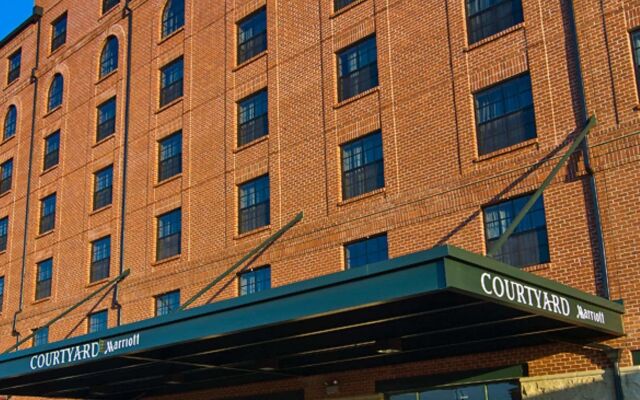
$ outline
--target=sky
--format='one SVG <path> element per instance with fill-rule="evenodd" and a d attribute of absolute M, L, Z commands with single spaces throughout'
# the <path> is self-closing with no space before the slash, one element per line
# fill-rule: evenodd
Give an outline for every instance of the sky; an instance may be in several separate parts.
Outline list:
<path fill-rule="evenodd" d="M 33 0 L 0 0 L 0 40 L 12 31 L 31 15 L 34 3 Z"/>

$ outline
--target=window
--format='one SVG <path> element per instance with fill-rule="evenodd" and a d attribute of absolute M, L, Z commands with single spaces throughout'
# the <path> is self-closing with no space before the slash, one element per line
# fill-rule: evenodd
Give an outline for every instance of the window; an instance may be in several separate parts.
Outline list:
<path fill-rule="evenodd" d="M 244 233 L 270 224 L 270 195 L 269 178 L 266 174 L 265 176 L 258 178 L 243 184 L 239 188 L 239 233 Z"/>
<path fill-rule="evenodd" d="M 162 181 L 179 174 L 182 172 L 182 132 L 179 131 L 163 139 L 159 142 L 159 155 L 158 182 Z"/>
<path fill-rule="evenodd" d="M 237 63 L 240 64 L 261 53 L 267 49 L 266 22 L 266 8 L 263 8 L 243 19 L 237 25 L 237 59 Z"/>
<path fill-rule="evenodd" d="M 94 186 L 93 209 L 97 210 L 106 206 L 112 204 L 113 170 L 113 166 L 109 166 L 94 173 Z"/>
<path fill-rule="evenodd" d="M 165 6 L 162 17 L 162 38 L 166 37 L 179 29 L 184 26 L 184 0 L 168 0 Z"/>
<path fill-rule="evenodd" d="M 364 194 L 377 189 L 384 187 L 384 174 L 381 132 L 379 131 L 364 137 L 342 145 L 342 189 L 343 199 L 347 199 Z"/>
<path fill-rule="evenodd" d="M 54 21 L 52 24 L 52 28 L 51 49 L 52 52 L 62 46 L 66 42 L 67 28 L 67 14 L 65 13 Z"/>
<path fill-rule="evenodd" d="M 8 63 L 8 76 L 7 80 L 9 84 L 18 79 L 20 75 L 21 59 L 21 49 L 19 49 L 9 56 Z"/>
<path fill-rule="evenodd" d="M 384 234 L 379 235 L 349 243 L 344 246 L 345 254 L 345 265 L 347 269 L 355 268 L 376 262 L 383 261 L 388 259 L 388 248 L 387 235 Z"/>
<path fill-rule="evenodd" d="M 521 390 L 518 382 L 492 382 L 492 383 L 450 387 L 443 387 L 417 392 L 390 395 L 388 400 L 464 400 L 521 400 Z"/>
<path fill-rule="evenodd" d="M 50 135 L 45 138 L 45 149 L 43 170 L 45 171 L 49 169 L 58 164 L 59 160 L 60 135 L 60 131 L 56 131 Z"/>
<path fill-rule="evenodd" d="M 263 90 L 243 100 L 238 103 L 238 146 L 241 146 L 268 134 L 268 100 L 267 91 Z"/>
<path fill-rule="evenodd" d="M 63 78 L 61 74 L 56 74 L 54 77 L 49 90 L 48 101 L 48 112 L 50 112 L 62 105 L 63 97 L 63 90 L 64 83 Z"/>
<path fill-rule="evenodd" d="M 0 276 L 0 312 L 1 312 L 3 308 L 5 284 L 4 281 L 4 276 Z"/>
<path fill-rule="evenodd" d="M 0 219 L 0 252 L 5 251 L 6 251 L 7 247 L 8 237 L 8 217 L 3 217 L 5 218 Z"/>
<path fill-rule="evenodd" d="M 103 0 L 102 3 L 102 13 L 104 14 L 119 4 L 119 0 Z"/>
<path fill-rule="evenodd" d="M 640 366 L 640 351 L 636 350 L 634 351 L 632 351 L 632 357 L 633 365 L 636 366 Z"/>
<path fill-rule="evenodd" d="M 162 260 L 177 255 L 181 253 L 181 209 L 177 209 L 162 215 L 157 218 L 157 235 L 156 258 L 158 260 Z"/>
<path fill-rule="evenodd" d="M 375 36 L 371 36 L 343 50 L 338 53 L 338 88 L 339 102 L 348 99 L 374 87 L 378 86 L 378 78 L 377 57 L 376 40 Z"/>
<path fill-rule="evenodd" d="M 108 310 L 104 310 L 89 314 L 88 320 L 88 333 L 93 333 L 103 331 L 107 329 L 108 325 Z"/>
<path fill-rule="evenodd" d="M 98 142 L 106 138 L 111 135 L 115 133 L 116 107 L 116 99 L 117 98 L 113 97 L 98 106 L 97 113 L 97 134 L 96 141 Z"/>
<path fill-rule="evenodd" d="M 521 0 L 466 0 L 467 6 L 469 45 L 494 34 L 502 31 L 523 21 L 523 14 Z"/>
<path fill-rule="evenodd" d="M 639 96 L 640 94 L 640 30 L 637 30 L 631 33 L 632 47 L 634 63 L 635 70 L 636 76 L 636 84 Z"/>
<path fill-rule="evenodd" d="M 119 46 L 117 38 L 115 36 L 111 36 L 107 38 L 107 39 L 103 48 L 100 59 L 100 78 L 107 76 L 118 68 L 118 58 Z"/>
<path fill-rule="evenodd" d="M 52 277 L 52 273 L 53 259 L 50 258 L 41 262 L 37 263 L 36 287 L 35 292 L 35 299 L 38 300 L 46 298 L 51 296 Z"/>
<path fill-rule="evenodd" d="M 6 140 L 15 135 L 17 126 L 17 109 L 14 105 L 10 105 L 8 109 L 5 117 L 3 139 Z"/>
<path fill-rule="evenodd" d="M 503 82 L 475 94 L 475 101 L 477 130 L 478 154 L 483 155 L 536 137 L 536 129 L 530 75 L 526 74 Z"/>
<path fill-rule="evenodd" d="M 494 258 L 510 265 L 519 267 L 549 262 L 550 259 L 543 198 L 540 197 L 526 215 L 517 228 Z M 530 198 L 530 196 L 524 196 L 484 208 L 484 220 L 487 250 L 490 250 Z"/>
<path fill-rule="evenodd" d="M 46 197 L 41 200 L 41 215 L 40 220 L 39 233 L 41 234 L 45 233 L 54 229 L 55 225 L 56 199 L 56 195 L 55 193 Z"/>
<path fill-rule="evenodd" d="M 239 293 L 241 296 L 266 290 L 271 288 L 271 277 L 270 266 L 244 271 L 239 274 Z"/>
<path fill-rule="evenodd" d="M 92 242 L 90 277 L 90 282 L 95 282 L 107 278 L 110 273 L 111 242 L 110 235 Z"/>
<path fill-rule="evenodd" d="M 178 58 L 161 69 L 161 84 L 160 105 L 161 107 L 183 96 L 183 58 Z"/>
<path fill-rule="evenodd" d="M 343 8 L 354 2 L 356 0 L 335 0 L 334 3 L 334 12 L 338 11 Z"/>
<path fill-rule="evenodd" d="M 49 328 L 47 327 L 41 327 L 43 328 L 39 328 L 34 331 L 33 342 L 33 347 L 34 347 L 47 344 L 49 342 L 48 338 L 49 334 Z"/>
<path fill-rule="evenodd" d="M 11 190 L 12 182 L 13 159 L 9 159 L 0 165 L 0 195 L 4 194 Z"/>
<path fill-rule="evenodd" d="M 155 297 L 155 315 L 160 316 L 167 315 L 176 310 L 177 310 L 180 305 L 180 290 L 174 291 L 162 294 Z"/>

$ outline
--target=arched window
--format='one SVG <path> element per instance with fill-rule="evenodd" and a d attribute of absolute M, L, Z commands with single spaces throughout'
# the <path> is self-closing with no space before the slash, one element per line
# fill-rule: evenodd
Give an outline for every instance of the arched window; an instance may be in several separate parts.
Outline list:
<path fill-rule="evenodd" d="M 168 0 L 165 6 L 162 17 L 162 36 L 163 38 L 167 36 L 181 28 L 184 24 L 184 0 Z"/>
<path fill-rule="evenodd" d="M 17 108 L 12 104 L 8 109 L 5 119 L 4 124 L 4 130 L 3 137 L 5 140 L 15 135 L 17 123 Z"/>
<path fill-rule="evenodd" d="M 106 41 L 101 54 L 100 61 L 100 78 L 101 78 L 116 70 L 118 67 L 118 41 L 115 36 L 110 36 Z"/>
<path fill-rule="evenodd" d="M 62 104 L 63 96 L 63 89 L 64 83 L 63 78 L 61 74 L 56 74 L 54 77 L 49 90 L 48 101 L 48 111 L 51 111 L 58 107 Z"/>

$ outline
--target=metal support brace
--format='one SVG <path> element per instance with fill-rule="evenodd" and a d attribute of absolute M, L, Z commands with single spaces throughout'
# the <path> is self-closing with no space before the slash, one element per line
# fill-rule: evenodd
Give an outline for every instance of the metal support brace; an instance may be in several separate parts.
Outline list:
<path fill-rule="evenodd" d="M 539 199 L 543 192 L 550 184 L 563 166 L 584 140 L 591 129 L 597 123 L 596 116 L 590 117 L 586 126 L 575 139 L 571 146 L 558 162 L 551 172 L 514 219 L 499 239 L 489 250 L 487 256 L 494 257 L 500 250 L 538 199 Z"/>
<path fill-rule="evenodd" d="M 115 285 L 126 278 L 130 274 L 130 270 L 128 269 L 121 274 L 117 277 L 110 281 L 106 283 L 89 295 L 74 305 L 69 308 L 59 315 L 51 320 L 43 326 L 36 329 L 29 335 L 12 346 L 2 353 L 5 354 L 17 349 L 23 344 L 32 338 L 40 329 L 47 328 L 70 313 L 71 312 L 90 300 L 105 290 Z"/>
<path fill-rule="evenodd" d="M 249 252 L 231 267 L 216 278 L 197 293 L 191 298 L 174 311 L 180 311 L 184 310 L 217 284 L 227 276 L 232 273 L 248 260 L 269 246 L 300 221 L 303 219 L 303 212 L 300 212 L 288 223 Z"/>

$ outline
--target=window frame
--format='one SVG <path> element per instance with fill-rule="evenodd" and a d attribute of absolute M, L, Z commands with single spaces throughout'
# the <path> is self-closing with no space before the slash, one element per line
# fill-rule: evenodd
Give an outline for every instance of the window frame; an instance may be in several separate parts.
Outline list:
<path fill-rule="evenodd" d="M 337 94 L 339 103 L 346 101 L 368 91 L 376 88 L 380 86 L 378 64 L 378 53 L 377 36 L 375 32 L 367 36 L 338 50 L 335 54 L 336 58 Z M 368 43 L 369 41 L 373 41 L 375 53 L 375 61 L 364 65 L 348 73 L 346 77 L 342 75 L 342 68 L 343 58 L 348 52 L 355 51 L 356 57 L 359 63 L 360 52 L 358 48 Z M 362 80 L 365 84 L 360 81 L 361 70 L 369 71 L 371 69 L 370 77 L 373 79 L 369 82 Z M 347 87 L 353 88 L 346 94 L 345 81 L 352 82 L 352 79 L 357 80 L 358 84 L 354 90 L 353 85 Z M 363 88 L 359 88 L 362 84 Z"/>
<path fill-rule="evenodd" d="M 56 110 L 62 106 L 64 98 L 64 78 L 61 73 L 56 73 L 53 78 L 50 85 L 48 93 L 47 102 L 47 112 L 50 113 Z M 54 88 L 56 90 L 54 93 Z"/>
<path fill-rule="evenodd" d="M 640 98 L 640 26 L 630 31 L 631 48 L 632 54 L 632 59 L 634 67 L 634 73 L 636 84 L 636 94 L 637 98 Z M 638 35 L 638 47 L 635 46 L 634 36 Z"/>
<path fill-rule="evenodd" d="M 53 264 L 53 258 L 51 257 L 37 263 L 36 273 L 35 294 L 35 300 L 38 301 L 52 297 Z M 43 270 L 43 268 L 48 268 L 48 272 Z M 45 278 L 42 278 L 43 275 L 49 275 Z"/>
<path fill-rule="evenodd" d="M 97 311 L 91 313 L 87 315 L 87 333 L 90 334 L 107 330 L 108 329 L 109 317 L 107 308 L 103 310 Z M 104 321 L 98 320 L 101 325 L 94 326 L 94 318 L 100 318 L 104 315 Z"/>
<path fill-rule="evenodd" d="M 6 286 L 5 277 L 4 275 L 0 275 L 0 314 L 2 314 L 2 311 L 4 307 L 5 287 Z"/>
<path fill-rule="evenodd" d="M 67 34 L 68 20 L 68 16 L 67 12 L 65 12 L 57 17 L 51 24 L 51 41 L 50 52 L 52 53 L 54 52 L 65 44 L 66 44 Z M 57 24 L 64 22 L 63 31 L 57 34 L 56 35 Z"/>
<path fill-rule="evenodd" d="M 241 65 L 254 58 L 262 54 L 268 50 L 268 30 L 267 9 L 266 5 L 257 9 L 241 19 L 236 24 L 236 61 L 237 65 Z M 257 18 L 264 13 L 264 31 L 260 31 L 249 38 L 241 41 L 241 35 L 244 33 L 242 25 L 251 22 L 255 18 Z M 242 50 L 242 46 L 246 45 L 251 42 L 250 49 L 257 48 L 256 50 Z M 263 44 L 259 41 L 263 39 L 264 43 Z M 256 45 L 253 44 L 255 41 Z"/>
<path fill-rule="evenodd" d="M 382 232 L 377 234 L 364 237 L 343 244 L 343 261 L 345 270 L 357 268 L 374 263 L 384 261 L 389 259 L 389 255 L 388 232 Z M 349 246 L 364 244 L 366 249 L 368 243 L 378 240 L 381 238 L 385 238 L 385 257 L 377 258 L 372 258 L 369 252 L 365 252 L 365 256 L 366 262 L 363 264 L 352 265 L 350 262 L 349 251 L 350 253 Z M 374 254 L 381 252 L 377 251 Z"/>
<path fill-rule="evenodd" d="M 10 192 L 12 188 L 13 174 L 13 158 L 10 158 L 0 164 L 0 197 L 6 193 Z M 9 170 L 7 175 L 6 170 Z"/>
<path fill-rule="evenodd" d="M 101 103 L 97 107 L 96 130 L 96 143 L 100 142 L 115 134 L 116 130 L 117 108 L 117 99 L 115 95 Z M 102 120 L 103 115 L 108 115 L 109 107 L 112 106 L 113 110 L 112 117 Z"/>
<path fill-rule="evenodd" d="M 241 271 L 237 274 L 238 286 L 238 296 L 244 296 L 268 290 L 272 288 L 271 269 L 271 265 L 264 265 L 254 268 L 248 268 Z M 243 279 L 250 276 L 253 276 L 253 281 L 243 285 Z M 266 275 L 258 276 L 266 271 Z M 262 284 L 258 286 L 258 282 L 262 282 Z M 258 279 L 260 277 L 269 279 Z M 264 282 L 268 282 L 265 286 Z"/>
<path fill-rule="evenodd" d="M 384 162 L 384 152 L 381 129 L 379 129 L 340 145 L 341 181 L 341 193 L 343 201 L 355 198 L 384 188 L 386 183 L 385 179 Z M 362 164 L 346 170 L 346 162 L 347 158 L 353 158 L 357 156 L 346 157 L 347 147 L 360 147 L 360 155 L 363 159 Z M 370 162 L 365 162 L 367 151 L 372 151 L 376 153 L 376 148 L 379 148 L 380 157 Z M 367 173 L 372 170 L 376 171 L 374 185 L 367 186 Z M 377 142 L 371 147 L 367 149 L 366 145 L 368 140 L 374 140 L 379 137 L 379 146 Z M 364 177 L 360 185 L 358 179 L 361 175 Z M 353 179 L 347 176 L 351 173 L 353 174 Z"/>
<path fill-rule="evenodd" d="M 182 173 L 183 141 L 183 130 L 179 130 L 163 138 L 158 141 L 158 171 L 157 175 L 158 183 L 162 182 L 179 175 Z M 166 144 L 167 153 L 169 149 L 173 148 L 172 140 L 179 140 L 179 152 L 165 158 L 163 156 Z"/>
<path fill-rule="evenodd" d="M 110 75 L 118 70 L 119 66 L 119 42 L 118 38 L 114 35 L 109 35 L 105 41 L 100 54 L 99 67 L 99 79 L 102 79 Z"/>
<path fill-rule="evenodd" d="M 57 193 L 55 192 L 40 199 L 40 208 L 39 231 L 39 236 L 52 231 L 55 229 L 55 225 L 57 202 Z M 53 199 L 53 211 L 45 214 L 47 206 L 47 201 Z"/>
<path fill-rule="evenodd" d="M 467 31 L 467 39 L 468 45 L 472 45 L 492 36 L 511 28 L 512 27 L 524 22 L 524 14 L 521 0 L 501 0 L 501 1 L 473 14 L 470 13 L 469 2 L 474 0 L 465 0 L 464 6 Z M 512 18 L 512 20 L 509 25 L 503 26 L 497 23 L 495 18 L 491 20 L 492 24 L 498 27 L 492 30 L 487 33 L 483 32 L 477 36 L 472 36 L 475 31 L 472 26 L 472 18 L 485 14 L 489 14 L 490 11 L 494 11 L 503 5 L 508 3 L 519 5 L 519 14 Z M 506 18 L 504 18 L 497 20 L 500 21 Z"/>
<path fill-rule="evenodd" d="M 160 262 L 169 259 L 180 256 L 182 252 L 182 211 L 181 207 L 179 207 L 159 215 L 156 218 L 156 262 Z M 177 212 L 177 222 L 178 230 L 167 233 L 166 234 L 162 232 L 165 223 L 176 223 L 176 221 L 171 221 L 163 222 L 163 218 L 169 218 Z M 163 241 L 170 243 L 165 245 Z"/>
<path fill-rule="evenodd" d="M 111 164 L 95 172 L 94 171 L 93 204 L 93 211 L 96 211 L 106 207 L 112 205 L 113 199 L 113 164 Z M 101 174 L 105 173 L 109 173 L 108 185 L 100 188 L 101 184 Z M 102 199 L 103 196 L 106 199 Z"/>
<path fill-rule="evenodd" d="M 168 315 L 170 314 L 179 308 L 181 304 L 181 293 L 179 289 L 178 289 L 162 293 L 154 296 L 154 316 L 156 317 Z M 173 309 L 171 300 L 175 300 L 170 296 L 174 296 L 177 295 L 177 303 L 173 305 Z M 169 301 L 164 307 L 166 303 L 160 304 L 166 297 Z M 166 309 L 166 311 L 159 312 L 161 311 Z"/>
<path fill-rule="evenodd" d="M 245 234 L 270 225 L 270 191 L 270 178 L 269 174 L 265 174 L 244 182 L 239 185 L 237 190 L 238 194 L 238 215 L 237 219 L 238 223 L 238 232 L 240 235 Z M 265 190 L 262 188 L 254 189 L 252 195 L 251 193 L 243 194 L 243 190 L 251 185 L 260 185 L 266 179 L 266 184 L 267 194 L 266 201 L 258 202 L 253 202 L 245 207 L 242 207 L 243 201 L 243 197 L 251 196 L 257 199 L 259 196 L 257 193 L 258 190 Z M 257 215 L 253 217 L 247 215 L 248 221 L 256 220 L 255 224 L 243 223 L 244 215 L 254 213 Z M 261 210 L 262 207 L 265 211 L 263 216 L 258 214 Z"/>
<path fill-rule="evenodd" d="M 237 147 L 241 147 L 261 138 L 269 135 L 269 120 L 268 97 L 268 89 L 264 88 L 242 99 L 237 102 Z M 241 123 L 242 114 L 250 111 L 247 110 L 242 107 L 253 107 L 253 110 L 259 109 L 262 104 L 264 104 L 265 112 Z M 263 100 L 261 96 L 265 96 Z M 242 130 L 246 127 L 245 131 Z"/>
<path fill-rule="evenodd" d="M 7 251 L 8 245 L 9 223 L 9 217 L 7 214 L 7 216 L 0 218 L 0 253 L 5 253 L 3 252 Z"/>
<path fill-rule="evenodd" d="M 185 26 L 185 22 L 186 6 L 184 0 L 171 0 L 167 0 L 162 10 L 160 27 L 161 29 L 161 40 L 169 37 L 176 32 L 177 32 Z M 177 1 L 182 5 L 177 8 L 178 13 L 180 10 L 182 14 L 174 15 L 171 17 L 168 15 L 170 11 L 177 11 L 169 8 Z"/>
<path fill-rule="evenodd" d="M 162 66 L 160 70 L 160 92 L 159 101 L 160 109 L 180 99 L 184 96 L 184 56 L 180 56 L 175 59 Z M 169 74 L 169 69 L 177 65 L 181 65 L 180 72 L 180 77 L 170 83 L 166 84 L 165 74 Z"/>
<path fill-rule="evenodd" d="M 38 328 L 34 330 L 33 331 L 32 343 L 32 347 L 35 347 L 47 344 L 49 343 L 49 327 L 47 326 L 43 326 L 45 327 Z"/>
<path fill-rule="evenodd" d="M 120 2 L 120 0 L 102 0 L 102 8 L 101 6 L 102 11 L 102 15 L 106 14 L 114 8 L 118 6 Z"/>
<path fill-rule="evenodd" d="M 12 53 L 11 53 L 7 59 L 8 64 L 7 73 L 7 85 L 9 85 L 15 81 L 20 78 L 21 72 L 22 48 L 19 48 Z M 13 63 L 15 59 L 17 59 L 17 63 Z"/>
<path fill-rule="evenodd" d="M 91 258 L 89 280 L 90 283 L 98 282 L 107 278 L 110 276 L 111 258 L 111 236 L 107 235 L 91 242 Z M 98 259 L 97 256 L 103 253 L 103 249 L 96 247 L 106 242 L 106 256 Z"/>
<path fill-rule="evenodd" d="M 43 163 L 43 172 L 49 170 L 53 168 L 59 164 L 60 150 L 60 140 L 61 132 L 60 130 L 56 130 L 44 138 L 45 144 L 44 148 Z M 49 141 L 56 139 L 56 147 L 52 149 L 50 146 L 51 142 Z"/>
<path fill-rule="evenodd" d="M 12 103 L 7 109 L 5 116 L 3 127 L 3 140 L 7 140 L 15 135 L 17 131 L 18 118 L 17 117 L 17 107 Z"/>

